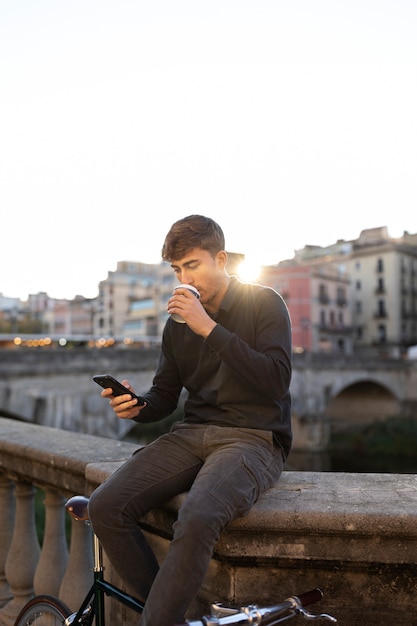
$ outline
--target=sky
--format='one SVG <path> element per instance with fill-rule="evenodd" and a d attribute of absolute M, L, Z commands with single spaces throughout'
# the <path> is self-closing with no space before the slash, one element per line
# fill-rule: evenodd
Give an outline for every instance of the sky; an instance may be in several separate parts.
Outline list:
<path fill-rule="evenodd" d="M 218 221 L 225 233 L 227 251 L 244 253 L 250 263 L 275 264 L 307 245 L 324 246 L 358 237 L 362 229 L 386 226 L 392 238 L 417 229 L 417 2 L 407 0 L 0 0 L 0 294 L 24 299 L 42 291 L 55 298 L 96 297 L 99 282 L 123 260 L 158 263 L 163 240 L 173 222 L 192 213 L 206 214 Z"/>

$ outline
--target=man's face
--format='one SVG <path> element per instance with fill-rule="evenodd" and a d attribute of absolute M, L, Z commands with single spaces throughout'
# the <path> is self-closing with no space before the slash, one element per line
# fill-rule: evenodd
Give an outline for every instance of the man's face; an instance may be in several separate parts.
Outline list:
<path fill-rule="evenodd" d="M 224 251 L 218 252 L 214 258 L 208 251 L 198 248 L 194 248 L 181 259 L 172 261 L 171 265 L 179 282 L 183 284 L 189 284 L 195 287 L 200 293 L 200 300 L 203 306 L 209 311 L 217 311 L 219 306 L 227 288 L 228 278 L 225 269 L 227 261 L 227 256 Z"/>

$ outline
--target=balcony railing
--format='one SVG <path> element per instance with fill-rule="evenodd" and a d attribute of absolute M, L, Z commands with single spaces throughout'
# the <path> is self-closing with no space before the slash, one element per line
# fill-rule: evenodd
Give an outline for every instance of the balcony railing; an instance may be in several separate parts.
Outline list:
<path fill-rule="evenodd" d="M 331 334 L 344 334 L 348 335 L 352 334 L 354 329 L 353 326 L 349 326 L 341 323 L 325 323 L 321 322 L 316 326 L 320 332 Z"/>
<path fill-rule="evenodd" d="M 374 313 L 374 319 L 386 319 L 388 318 L 388 314 L 387 311 L 383 310 L 379 310 Z"/>
<path fill-rule="evenodd" d="M 328 294 L 324 293 L 319 293 L 318 300 L 321 305 L 325 305 L 330 303 L 330 298 Z"/>

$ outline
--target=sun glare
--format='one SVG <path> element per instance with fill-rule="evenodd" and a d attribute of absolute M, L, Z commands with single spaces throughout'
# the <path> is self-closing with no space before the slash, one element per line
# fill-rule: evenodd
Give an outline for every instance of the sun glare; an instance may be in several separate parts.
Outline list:
<path fill-rule="evenodd" d="M 245 259 L 239 266 L 237 271 L 238 275 L 243 281 L 248 282 L 256 282 L 259 278 L 261 272 L 261 268 L 259 264 L 255 261 L 249 259 Z"/>

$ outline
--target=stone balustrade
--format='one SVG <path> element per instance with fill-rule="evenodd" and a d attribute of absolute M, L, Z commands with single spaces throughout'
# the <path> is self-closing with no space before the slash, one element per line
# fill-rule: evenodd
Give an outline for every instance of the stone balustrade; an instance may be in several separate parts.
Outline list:
<path fill-rule="evenodd" d="M 203 587 L 191 610 L 192 616 L 207 612 L 209 601 L 254 602 L 266 604 L 317 586 L 324 588 L 325 596 L 317 609 L 337 615 L 341 626 L 393 626 L 400 623 L 417 625 L 417 613 L 414 599 L 417 589 L 417 475 L 285 472 L 277 485 L 262 496 L 249 514 L 231 524 L 219 540 Z M 0 603 L 0 626 L 12 626 L 19 610 L 34 593 L 56 595 L 74 611 L 92 582 L 91 530 L 83 523 L 71 521 L 71 538 L 69 551 L 65 532 L 66 516 L 63 504 L 73 494 L 88 494 L 126 459 L 136 447 L 132 444 L 0 418 Z M 181 495 L 143 518 L 142 524 L 159 558 L 164 558 L 177 509 L 185 495 Z M 109 623 L 133 625 L 139 620 L 129 610 L 108 599 Z M 34 503 L 40 493 L 44 502 L 45 518 L 42 547 L 37 536 Z M 107 562 L 106 575 L 120 585 Z"/>

